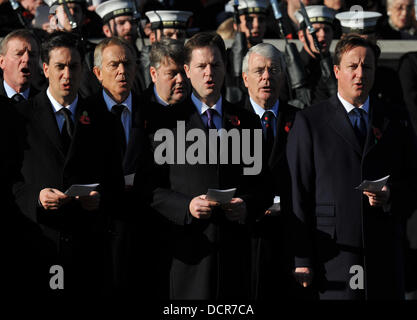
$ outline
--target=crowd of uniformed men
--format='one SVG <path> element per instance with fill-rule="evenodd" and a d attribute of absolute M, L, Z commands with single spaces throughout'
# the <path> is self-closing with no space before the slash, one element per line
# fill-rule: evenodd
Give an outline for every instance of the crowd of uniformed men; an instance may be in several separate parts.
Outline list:
<path fill-rule="evenodd" d="M 415 9 L 411 0 L 387 0 L 387 23 L 378 24 L 382 14 L 375 11 L 344 12 L 344 1 L 305 1 L 306 6 L 291 0 L 281 2 L 254 0 L 230 1 L 221 13 L 203 20 L 229 20 L 217 32 L 205 30 L 191 11 L 172 10 L 166 2 L 133 3 L 127 0 L 111 0 L 88 6 L 84 0 L 48 0 L 46 12 L 41 13 L 39 0 L 1 3 L 2 13 L 9 13 L 1 22 L 0 69 L 1 141 L 1 195 L 4 206 L 2 223 L 7 236 L 3 258 L 2 284 L 12 292 L 72 295 L 146 294 L 147 299 L 239 299 L 246 300 L 305 299 L 404 299 L 406 293 L 417 289 L 417 246 L 414 232 L 408 226 L 416 209 L 417 175 L 417 51 L 402 56 L 398 71 L 377 65 L 381 51 L 376 41 L 382 35 L 416 41 Z M 286 39 L 299 39 L 304 45 L 300 53 L 287 41 L 284 53 L 262 40 L 267 32 Z M 206 195 L 209 189 L 237 189 L 232 197 L 224 201 Z M 72 185 L 99 184 L 85 193 L 66 193 Z M 365 180 L 374 181 L 390 176 L 379 186 L 357 187 Z M 52 279 L 51 266 L 61 266 L 65 277 Z M 359 3 L 365 9 L 382 10 L 380 2 Z M 227 50 L 223 39 L 226 30 L 232 35 L 233 45 Z M 97 45 L 87 40 L 98 33 L 106 36 Z M 340 38 L 331 58 L 330 43 Z M 141 40 L 148 36 L 150 45 Z M 208 133 L 219 132 L 219 138 Z"/>

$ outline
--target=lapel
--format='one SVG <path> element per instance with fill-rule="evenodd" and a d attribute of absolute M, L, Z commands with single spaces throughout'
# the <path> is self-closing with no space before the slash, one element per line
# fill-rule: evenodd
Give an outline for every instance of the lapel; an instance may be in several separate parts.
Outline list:
<path fill-rule="evenodd" d="M 185 125 L 185 129 L 187 133 L 189 129 L 198 128 L 204 130 L 208 133 L 208 131 L 200 115 L 191 99 L 191 97 L 189 97 L 183 104 L 179 105 L 178 105 L 180 109 L 183 114 L 182 118 L 186 121 Z"/>
<path fill-rule="evenodd" d="M 124 157 L 123 162 L 123 167 L 125 171 L 132 167 L 141 151 L 141 146 L 144 142 L 141 138 L 143 137 L 144 127 L 144 120 L 140 109 L 138 103 L 136 95 L 132 93 L 132 109 L 131 126 L 129 136 L 129 140 Z"/>
<path fill-rule="evenodd" d="M 46 90 L 40 93 L 34 100 L 34 123 L 40 127 L 46 134 L 46 135 L 52 144 L 60 153 L 63 158 L 64 156 L 64 152 L 60 134 L 56 119 L 54 114 L 52 105 L 46 94 Z"/>
<path fill-rule="evenodd" d="M 375 147 L 379 139 L 381 139 L 385 130 L 386 130 L 390 123 L 390 118 L 386 117 L 383 106 L 377 103 L 372 103 L 371 105 L 372 100 L 370 100 L 370 118 L 367 137 L 365 146 L 364 151 L 365 149 L 364 156 L 365 156 Z"/>
<path fill-rule="evenodd" d="M 4 87 L 3 80 L 0 76 L 0 95 L 3 96 L 7 97 L 8 98 L 7 94 Z"/>
<path fill-rule="evenodd" d="M 289 120 L 289 114 L 288 105 L 284 102 L 280 100 L 278 111 L 278 116 L 276 120 L 276 136 L 274 140 L 274 143 L 268 163 L 271 168 L 275 166 L 279 161 L 285 153 L 285 149 L 288 133 L 285 128 Z"/>
<path fill-rule="evenodd" d="M 330 103 L 328 106 L 329 112 L 323 115 L 328 118 L 327 124 L 340 136 L 344 139 L 349 146 L 362 158 L 363 151 L 355 134 L 352 126 L 346 111 L 336 95 L 334 95 L 328 100 Z"/>

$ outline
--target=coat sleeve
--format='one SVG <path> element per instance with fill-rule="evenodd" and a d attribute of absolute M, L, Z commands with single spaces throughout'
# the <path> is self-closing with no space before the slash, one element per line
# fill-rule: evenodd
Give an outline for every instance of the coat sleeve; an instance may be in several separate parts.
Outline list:
<path fill-rule="evenodd" d="M 287 146 L 287 158 L 290 171 L 291 179 L 293 214 L 290 219 L 291 233 L 290 237 L 292 250 L 295 257 L 294 262 L 296 267 L 312 267 L 313 246 L 312 248 L 313 238 L 313 222 L 315 203 L 314 197 L 315 191 L 314 150 L 311 129 L 307 119 L 302 112 L 298 112 L 294 124 L 289 134 Z"/>

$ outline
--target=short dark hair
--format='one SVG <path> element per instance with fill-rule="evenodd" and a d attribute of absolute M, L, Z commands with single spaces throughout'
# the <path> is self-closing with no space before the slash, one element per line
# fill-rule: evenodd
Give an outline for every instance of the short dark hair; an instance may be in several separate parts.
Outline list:
<path fill-rule="evenodd" d="M 83 48 L 81 43 L 81 39 L 75 34 L 69 32 L 57 31 L 48 36 L 45 42 L 42 43 L 41 52 L 41 56 L 42 62 L 49 64 L 50 53 L 53 49 L 63 47 L 71 49 L 74 49 L 79 52 L 81 58 L 83 55 Z"/>
<path fill-rule="evenodd" d="M 200 32 L 191 37 L 186 43 L 184 47 L 185 60 L 185 64 L 189 64 L 191 60 L 193 50 L 198 48 L 207 47 L 217 47 L 221 54 L 223 62 L 226 64 L 226 49 L 225 44 L 223 40 L 220 35 L 215 32 Z"/>
<path fill-rule="evenodd" d="M 372 40 L 365 38 L 358 34 L 352 33 L 344 36 L 339 40 L 336 46 L 335 51 L 334 57 L 333 59 L 334 65 L 340 65 L 343 54 L 357 47 L 366 47 L 371 49 L 374 54 L 375 60 L 375 65 L 380 55 L 381 51 L 378 45 Z"/>
<path fill-rule="evenodd" d="M 184 65 L 184 46 L 182 42 L 178 40 L 172 39 L 162 39 L 161 41 L 153 43 L 151 48 L 150 55 L 150 66 L 155 67 L 157 70 L 161 64 L 166 58 L 170 58 L 178 65 Z"/>

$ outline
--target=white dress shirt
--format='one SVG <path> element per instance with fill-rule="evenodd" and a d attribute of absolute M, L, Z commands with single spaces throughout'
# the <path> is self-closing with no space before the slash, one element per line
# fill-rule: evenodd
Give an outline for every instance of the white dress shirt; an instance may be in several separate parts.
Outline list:
<path fill-rule="evenodd" d="M 78 94 L 76 97 L 73 102 L 69 105 L 67 106 L 63 106 L 56 101 L 50 93 L 49 88 L 49 86 L 46 92 L 46 93 L 53 107 L 55 116 L 58 126 L 60 132 L 62 131 L 63 125 L 65 121 L 65 118 L 63 114 L 59 112 L 62 108 L 67 108 L 71 113 L 71 117 L 74 124 L 75 124 L 75 116 L 76 108 L 78 101 Z"/>

